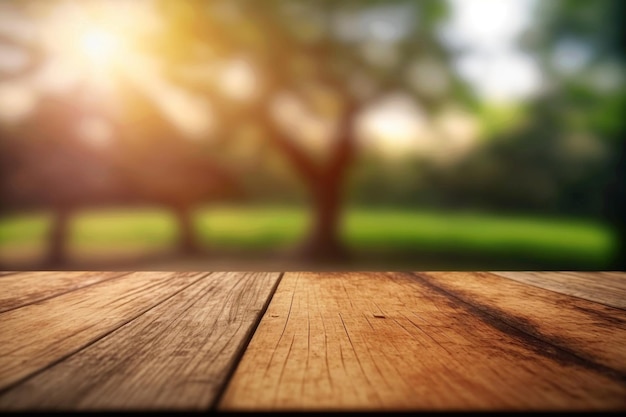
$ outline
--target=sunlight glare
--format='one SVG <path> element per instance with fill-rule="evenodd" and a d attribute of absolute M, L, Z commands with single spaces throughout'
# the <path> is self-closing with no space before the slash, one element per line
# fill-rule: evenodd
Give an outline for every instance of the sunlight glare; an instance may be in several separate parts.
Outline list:
<path fill-rule="evenodd" d="M 119 53 L 121 45 L 120 39 L 113 33 L 100 29 L 90 29 L 80 37 L 80 44 L 83 54 L 94 63 L 99 64 L 110 63 L 116 56 Z"/>
<path fill-rule="evenodd" d="M 464 54 L 458 54 L 454 60 L 456 68 L 464 79 L 472 84 L 480 96 L 490 102 L 505 103 L 525 100 L 543 89 L 542 78 L 538 64 L 531 56 L 518 45 L 518 41 L 532 22 L 532 14 L 537 0 L 451 0 L 453 12 L 450 21 L 441 29 L 441 36 L 452 47 L 464 50 Z"/>
<path fill-rule="evenodd" d="M 359 130 L 363 134 L 368 146 L 373 147 L 386 156 L 393 157 L 418 153 L 425 154 L 430 152 L 434 142 L 433 134 L 426 115 L 420 107 L 405 96 L 395 96 L 381 102 L 370 108 L 363 114 L 359 124 Z"/>

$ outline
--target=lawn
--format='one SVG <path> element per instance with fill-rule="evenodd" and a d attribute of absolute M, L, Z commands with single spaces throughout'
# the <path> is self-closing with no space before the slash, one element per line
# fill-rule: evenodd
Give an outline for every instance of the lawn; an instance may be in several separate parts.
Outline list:
<path fill-rule="evenodd" d="M 355 252 L 375 251 L 379 253 L 448 253 L 489 258 L 499 257 L 560 262 L 572 261 L 574 266 L 602 269 L 608 260 L 613 246 L 613 237 L 609 228 L 601 224 L 576 220 L 521 217 L 507 217 L 476 213 L 445 213 L 429 211 L 386 209 L 350 209 L 346 213 L 342 231 L 345 240 Z M 195 217 L 197 229 L 203 246 L 222 249 L 239 249 L 259 252 L 269 249 L 288 247 L 298 242 L 307 233 L 309 214 L 301 208 L 253 207 L 212 207 L 198 210 Z M 176 225 L 170 213 L 159 209 L 117 209 L 80 212 L 73 220 L 70 246 L 73 254 L 124 251 L 147 252 L 171 248 L 176 240 Z M 44 238 L 50 222 L 46 214 L 21 214 L 0 219 L 0 259 L 6 261 L 13 256 L 38 256 L 44 248 Z"/>

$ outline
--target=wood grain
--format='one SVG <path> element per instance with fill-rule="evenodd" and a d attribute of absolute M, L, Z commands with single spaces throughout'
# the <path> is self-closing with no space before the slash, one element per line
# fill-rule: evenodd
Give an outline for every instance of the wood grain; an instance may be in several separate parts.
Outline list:
<path fill-rule="evenodd" d="M 130 410 L 202 410 L 210 407 L 233 367 L 276 286 L 279 273 L 230 273 L 212 273 L 93 344 L 0 396 L 0 409 Z"/>
<path fill-rule="evenodd" d="M 626 377 L 626 312 L 619 309 L 527 285 L 488 273 L 480 272 L 430 272 L 419 274 L 420 278 L 453 295 L 459 302 L 470 303 L 477 308 L 477 313 L 490 315 L 528 334 L 562 350 L 599 369 L 610 373 L 612 369 Z"/>
<path fill-rule="evenodd" d="M 566 271 L 533 271 L 526 272 L 510 271 L 497 271 L 493 273 L 524 283 L 569 295 L 597 302 L 617 308 L 626 309 L 626 273 L 609 271 L 588 272 Z"/>
<path fill-rule="evenodd" d="M 153 272 L 136 272 L 111 279 L 83 288 L 0 314 L 0 391 L 9 387 L 29 376 L 65 358 L 145 312 L 201 278 L 205 274 L 187 272 L 175 273 Z"/>
<path fill-rule="evenodd" d="M 472 298 L 452 285 L 462 277 L 439 280 L 439 276 L 393 273 L 286 273 L 242 358 L 219 404 L 223 411 L 263 410 L 601 410 L 626 408 L 626 380 L 622 371 L 626 358 L 613 343 L 623 339 L 623 310 L 600 311 L 590 302 L 577 299 L 575 304 L 562 304 L 560 299 L 548 300 L 556 294 L 532 286 L 532 295 L 541 297 L 540 304 L 527 304 L 557 333 L 560 325 L 575 326 L 570 320 L 587 319 L 579 326 L 592 332 L 595 325 L 603 329 L 601 335 L 611 339 L 609 348 L 603 350 L 599 344 L 589 347 L 554 344 L 556 333 L 542 340 L 543 333 L 527 333 L 524 305 L 533 301 L 513 282 L 500 277 L 497 284 L 514 293 L 487 311 L 488 301 L 480 295 L 482 291 L 490 294 L 491 281 L 476 278 L 472 283 Z M 571 342 L 571 334 L 557 340 Z M 581 358 L 576 356 L 579 351 L 591 356 Z M 512 309 L 507 303 L 518 303 Z"/>
<path fill-rule="evenodd" d="M 60 295 L 71 291 L 126 274 L 122 272 L 76 271 L 35 271 L 31 272 L 22 272 L 10 274 L 0 277 L 0 313 Z"/>

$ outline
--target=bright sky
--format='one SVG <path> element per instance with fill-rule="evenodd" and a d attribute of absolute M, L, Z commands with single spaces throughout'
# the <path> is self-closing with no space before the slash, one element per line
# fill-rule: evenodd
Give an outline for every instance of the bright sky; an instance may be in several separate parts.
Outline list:
<path fill-rule="evenodd" d="M 452 6 L 452 17 L 439 33 L 443 41 L 463 52 L 454 56 L 454 64 L 461 76 L 469 82 L 484 101 L 500 104 L 522 101 L 540 91 L 542 84 L 540 69 L 530 56 L 521 51 L 514 43 L 530 23 L 535 0 L 449 0 Z M 477 121 L 470 115 L 456 108 L 445 112 L 436 121 L 425 118 L 418 105 L 400 104 L 402 97 L 394 97 L 376 108 L 368 122 L 370 134 L 378 138 L 376 148 L 382 143 L 386 153 L 392 156 L 414 153 L 427 154 L 432 157 L 447 156 L 451 158 L 471 148 L 478 137 Z"/>
<path fill-rule="evenodd" d="M 532 58 L 517 48 L 515 44 L 516 40 L 530 24 L 532 9 L 536 0 L 449 0 L 453 7 L 453 16 L 449 25 L 442 30 L 441 34 L 444 40 L 457 47 L 463 48 L 466 52 L 457 58 L 459 72 L 474 85 L 479 93 L 487 100 L 500 101 L 521 100 L 537 92 L 541 87 L 541 73 Z"/>

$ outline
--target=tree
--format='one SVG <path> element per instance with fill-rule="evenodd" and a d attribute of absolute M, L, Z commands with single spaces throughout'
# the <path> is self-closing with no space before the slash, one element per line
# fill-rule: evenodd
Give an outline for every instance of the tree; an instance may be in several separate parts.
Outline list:
<path fill-rule="evenodd" d="M 624 48 L 621 32 L 624 24 L 625 8 L 624 2 L 617 0 L 601 0 L 590 2 L 578 0 L 560 0 L 543 3 L 538 7 L 536 29 L 527 36 L 526 47 L 540 59 L 550 88 L 540 100 L 543 105 L 561 110 L 551 121 L 552 129 L 573 129 L 590 133 L 601 141 L 611 152 L 607 163 L 604 178 L 600 178 L 595 186 L 605 190 L 604 215 L 615 231 L 617 242 L 610 267 L 623 271 L 626 266 L 626 175 L 626 141 L 624 137 L 625 126 L 623 116 L 626 109 L 626 87 L 624 83 Z"/>
<path fill-rule="evenodd" d="M 160 36 L 149 52 L 166 64 L 166 77 L 195 93 L 204 92 L 215 104 L 224 136 L 240 121 L 251 121 L 259 127 L 268 143 L 280 150 L 309 192 L 314 219 L 312 229 L 301 251 L 308 259 L 337 259 L 347 254 L 339 229 L 346 181 L 358 148 L 356 124 L 363 111 L 387 95 L 399 92 L 409 96 L 432 115 L 454 99 L 469 99 L 469 93 L 448 65 L 449 53 L 433 29 L 446 16 L 446 4 L 439 1 L 298 1 L 285 0 L 209 2 L 189 0 L 177 2 L 160 1 L 160 11 L 165 24 Z M 234 102 L 220 96 L 221 81 L 217 76 L 208 82 L 200 82 L 189 75 L 189 69 L 208 72 L 239 56 L 247 60 L 259 78 L 256 95 L 246 102 Z M 283 122 L 275 115 L 281 99 L 289 101 L 299 112 L 328 126 L 323 153 L 312 151 L 308 142 L 302 140 L 302 125 Z"/>
<path fill-rule="evenodd" d="M 210 154 L 206 142 L 198 142 L 188 138 L 169 120 L 157 106 L 154 100 L 149 97 L 136 86 L 124 78 L 123 74 L 118 74 L 118 93 L 109 106 L 101 102 L 95 104 L 98 110 L 114 128 L 115 143 L 111 147 L 110 157 L 123 184 L 131 188 L 135 200 L 142 202 L 157 203 L 170 208 L 175 216 L 180 234 L 178 247 L 182 254 L 193 254 L 199 252 L 200 248 L 193 221 L 193 210 L 198 203 L 213 200 L 233 198 L 241 194 L 238 178 L 234 169 L 228 169 Z"/>
<path fill-rule="evenodd" d="M 238 191 L 238 184 L 231 172 L 218 164 L 199 144 L 186 139 L 182 134 L 146 94 L 120 74 L 109 74 L 119 84 L 115 98 L 100 94 L 84 79 L 65 91 L 43 94 L 30 114 L 15 126 L 1 126 L 1 171 L 0 192 L 4 210 L 46 207 L 52 210 L 54 217 L 50 231 L 47 261 L 54 265 L 66 262 L 70 218 L 75 210 L 88 206 L 107 204 L 161 204 L 172 210 L 178 223 L 180 234 L 178 249 L 185 254 L 196 252 L 199 248 L 193 225 L 192 207 L 202 201 L 233 196 Z M 22 51 L 28 57 L 20 68 L 0 69 L 0 79 L 5 83 L 33 75 L 52 58 L 39 39 L 24 40 L 4 33 L 0 38 L 3 45 Z M 26 19 L 39 20 L 59 3 L 26 1 L 5 4 Z M 89 143 L 81 129 L 86 123 L 95 121 L 109 128 L 111 135 L 102 146 Z"/>

